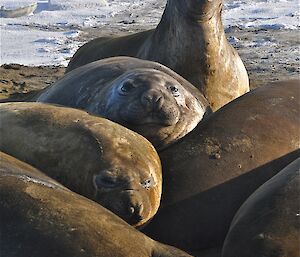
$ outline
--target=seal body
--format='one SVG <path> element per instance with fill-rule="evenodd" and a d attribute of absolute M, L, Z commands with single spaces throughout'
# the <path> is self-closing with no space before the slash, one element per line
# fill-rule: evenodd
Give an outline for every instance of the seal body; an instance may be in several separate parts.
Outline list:
<path fill-rule="evenodd" d="M 249 91 L 249 84 L 247 72 L 237 52 L 229 43 L 226 38 L 221 18 L 221 11 L 223 4 L 222 0 L 210 1 L 188 0 L 169 0 L 162 18 L 156 29 L 118 38 L 98 38 L 91 41 L 81 47 L 75 54 L 68 65 L 67 72 L 85 64 L 108 57 L 126 55 L 154 61 L 161 63 L 172 69 L 196 86 L 205 96 L 208 100 L 214 111 L 232 100 Z"/>
<path fill-rule="evenodd" d="M 94 114 L 107 118 L 135 131 L 147 138 L 158 150 L 166 147 L 183 137 L 195 127 L 210 110 L 209 104 L 202 94 L 186 80 L 168 68 L 156 63 L 129 57 L 116 57 L 102 60 L 88 64 L 69 73 L 55 84 L 47 88 L 36 97 L 36 101 L 41 102 L 55 103 L 76 108 L 84 109 Z"/>
<path fill-rule="evenodd" d="M 126 256 L 139 257 L 185 257 L 191 256 L 173 247 L 160 244 L 147 237 L 130 226 L 121 219 L 100 205 L 67 189 L 31 166 L 5 154 L 0 153 L 0 234 L 1 255 L 8 257 L 64 257 L 68 256 L 81 257 L 122 257 Z"/>
<path fill-rule="evenodd" d="M 0 131 L 1 135 L 0 150 L 36 167 L 71 190 L 94 200 L 115 213 L 134 226 L 140 226 L 150 219 L 158 209 L 161 192 L 161 168 L 159 158 L 153 146 L 141 136 L 117 124 L 102 118 L 92 116 L 83 111 L 39 103 L 5 103 L 0 105 Z"/>
<path fill-rule="evenodd" d="M 266 182 L 253 193 L 241 207 L 233 219 L 231 226 L 223 246 L 223 257 L 228 257 L 243 256 L 247 257 L 262 256 L 284 256 L 295 257 L 299 256 L 300 248 L 300 213 L 300 158 L 298 158 L 275 176 Z"/>
<path fill-rule="evenodd" d="M 290 81 L 258 88 L 233 101 L 216 112 L 176 144 L 160 152 L 163 169 L 164 190 L 160 210 L 151 222 L 145 229 L 145 233 L 158 240 L 182 248 L 196 251 L 202 248 L 214 247 L 222 244 L 234 215 L 245 200 L 261 185 L 272 177 L 299 156 L 300 105 L 299 81 Z"/>

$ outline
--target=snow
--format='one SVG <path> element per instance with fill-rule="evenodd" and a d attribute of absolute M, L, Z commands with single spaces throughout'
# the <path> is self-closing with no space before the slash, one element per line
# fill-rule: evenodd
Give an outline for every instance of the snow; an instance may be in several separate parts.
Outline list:
<path fill-rule="evenodd" d="M 42 31 L 18 25 L 15 26 L 7 26 L 1 27 L 1 41 L 0 45 L 1 53 L 1 64 L 6 63 L 16 63 L 30 65 L 67 65 L 68 61 L 67 59 L 74 54 L 79 45 L 79 43 L 75 40 L 69 40 L 71 37 L 67 33 L 71 32 L 62 32 Z"/>
<path fill-rule="evenodd" d="M 236 26 L 242 28 L 273 29 L 288 29 L 295 30 L 299 29 L 299 0 L 263 0 L 249 1 L 233 0 L 225 4 L 225 9 L 223 14 L 224 18 L 224 22 L 225 26 Z"/>
<path fill-rule="evenodd" d="M 16 63 L 28 65 L 67 65 L 69 59 L 83 42 L 80 36 L 87 28 L 97 27 L 107 32 L 111 28 L 115 31 L 130 32 L 155 27 L 159 21 L 165 6 L 166 0 L 63 0 L 54 0 L 50 1 L 38 1 L 38 6 L 34 14 L 17 18 L 0 18 L 1 37 L 0 42 L 0 64 L 9 63 Z M 223 18 L 225 28 L 236 27 L 242 30 L 253 29 L 280 30 L 288 30 L 295 31 L 299 29 L 299 5 L 298 0 L 255 0 L 251 1 L 241 0 L 227 0 L 224 7 Z M 30 5 L 36 1 L 30 0 L 15 1 L 11 0 L 1 0 L 1 4 L 7 9 Z M 269 45 L 273 47 L 275 43 L 266 39 L 251 42 L 251 46 L 257 47 Z M 243 43 L 236 37 L 228 38 L 232 44 L 237 46 Z"/>

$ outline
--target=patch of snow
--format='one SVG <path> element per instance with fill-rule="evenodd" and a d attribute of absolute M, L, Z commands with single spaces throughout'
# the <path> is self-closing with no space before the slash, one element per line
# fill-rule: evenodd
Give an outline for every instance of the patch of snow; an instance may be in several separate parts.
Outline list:
<path fill-rule="evenodd" d="M 273 43 L 272 40 L 268 39 L 264 39 L 264 38 L 262 39 L 257 39 L 248 44 L 249 47 L 261 47 L 266 46 L 275 47 L 277 45 L 274 41 Z"/>
<path fill-rule="evenodd" d="M 230 36 L 228 39 L 229 43 L 234 46 L 239 46 L 240 44 L 240 39 L 236 38 L 238 37 Z"/>
<path fill-rule="evenodd" d="M 79 36 L 80 35 L 80 31 L 78 30 L 72 30 L 70 31 L 64 32 L 63 34 L 68 38 L 75 38 Z"/>
<path fill-rule="evenodd" d="M 56 38 L 51 37 L 53 38 L 43 38 L 35 40 L 34 43 L 48 44 L 52 44 L 56 45 L 54 44 L 60 45 L 64 42 L 63 41 Z"/>
<path fill-rule="evenodd" d="M 77 42 L 68 43 L 68 37 L 62 32 L 57 32 L 37 30 L 31 28 L 19 26 L 14 26 L 13 28 L 9 27 L 1 27 L 0 56 L 0 63 L 17 63 L 27 65 L 67 65 L 68 60 L 75 52 L 79 48 L 79 43 Z M 5 41 L 2 37 L 3 33 L 5 36 Z M 63 49 L 68 49 L 68 51 L 63 51 Z"/>
<path fill-rule="evenodd" d="M 277 30 L 280 29 L 290 29 L 295 30 L 299 29 L 300 25 L 299 18 L 299 0 L 259 0 L 253 1 L 235 0 L 231 1 L 225 2 L 225 6 L 223 14 L 223 19 L 225 26 L 235 26 L 241 28 L 273 29 Z"/>

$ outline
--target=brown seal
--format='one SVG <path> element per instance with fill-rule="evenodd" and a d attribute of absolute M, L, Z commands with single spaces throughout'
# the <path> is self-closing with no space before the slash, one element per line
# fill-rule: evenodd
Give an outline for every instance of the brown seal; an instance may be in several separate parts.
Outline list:
<path fill-rule="evenodd" d="M 83 111 L 39 103 L 2 103 L 0 107 L 0 150 L 32 165 L 73 191 L 92 199 L 109 209 L 134 226 L 140 226 L 149 220 L 157 211 L 160 200 L 162 182 L 160 160 L 153 146 L 145 139 L 136 133 L 108 120 L 90 115 Z"/>
<path fill-rule="evenodd" d="M 10 257 L 92 257 L 122 257 L 126 256 L 135 257 L 188 257 L 189 255 L 173 247 L 161 244 L 149 238 L 133 228 L 108 210 L 84 197 L 76 194 L 51 179 L 32 167 L 12 157 L 0 153 L 0 218 L 1 222 L 0 233 L 1 256 Z"/>
<path fill-rule="evenodd" d="M 154 62 L 142 60 L 130 57 L 115 57 L 102 60 L 88 64 L 73 71 L 64 76 L 61 80 L 41 92 L 36 101 L 41 102 L 54 103 L 86 110 L 91 113 L 96 114 L 109 119 L 137 132 L 145 137 L 158 149 L 164 148 L 175 142 L 194 129 L 206 114 L 211 112 L 208 102 L 200 92 L 187 81 L 177 74 L 168 68 L 160 64 Z"/>
<path fill-rule="evenodd" d="M 160 152 L 163 169 L 164 188 L 160 210 L 145 229 L 146 233 L 156 240 L 176 246 L 182 249 L 196 251 L 202 248 L 216 247 L 222 244 L 234 215 L 245 200 L 261 185 L 272 177 L 300 155 L 299 146 L 300 116 L 299 81 L 290 81 L 258 88 L 233 101 L 213 114 L 180 141 L 168 148 Z"/>
<path fill-rule="evenodd" d="M 191 0 L 169 0 L 162 18 L 156 29 L 122 37 L 113 38 L 98 38 L 91 41 L 81 47 L 75 54 L 68 65 L 67 72 L 86 64 L 101 59 L 114 56 L 131 56 L 154 61 L 161 63 L 172 69 L 196 86 L 205 96 L 208 100 L 214 111 L 232 100 L 249 91 L 249 84 L 247 72 L 237 52 L 229 43 L 226 38 L 221 18 L 221 11 L 223 4 L 222 0 L 207 1 Z"/>
<path fill-rule="evenodd" d="M 241 207 L 233 219 L 229 232 L 224 243 L 222 257 L 232 257 L 241 256 L 245 257 L 260 256 L 284 256 L 295 257 L 299 256 L 300 250 L 300 220 L 300 158 L 298 158 L 279 173 L 256 190 Z"/>

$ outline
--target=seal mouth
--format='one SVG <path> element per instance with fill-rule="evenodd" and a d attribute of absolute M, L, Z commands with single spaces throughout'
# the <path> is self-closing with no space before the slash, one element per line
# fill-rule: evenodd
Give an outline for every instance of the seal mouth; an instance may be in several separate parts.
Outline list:
<path fill-rule="evenodd" d="M 166 117 L 167 115 L 166 113 L 158 111 L 159 112 L 153 111 L 150 112 L 149 111 L 147 116 L 145 116 L 145 117 L 140 124 L 148 125 L 157 125 L 166 126 L 166 127 L 174 125 L 178 122 L 179 118 L 177 116 L 175 117 Z M 138 126 L 138 123 L 137 124 Z"/>
<path fill-rule="evenodd" d="M 151 109 L 149 110 L 138 104 L 133 103 L 125 108 L 120 110 L 120 114 L 119 116 L 124 124 L 131 124 L 136 126 L 147 125 L 156 125 L 159 127 L 164 127 L 173 126 L 179 121 L 180 117 L 180 113 L 177 107 L 172 105 L 168 106 L 162 106 L 160 109 L 156 110 Z"/>

